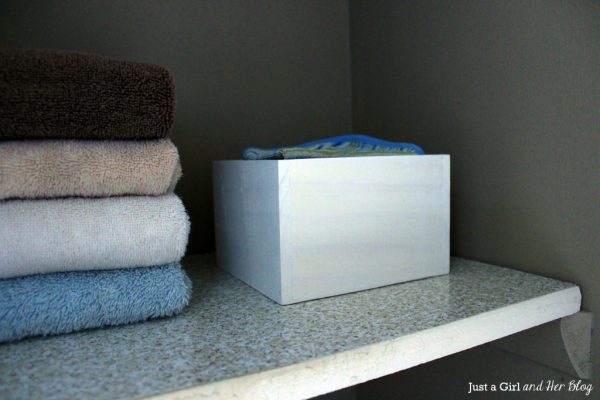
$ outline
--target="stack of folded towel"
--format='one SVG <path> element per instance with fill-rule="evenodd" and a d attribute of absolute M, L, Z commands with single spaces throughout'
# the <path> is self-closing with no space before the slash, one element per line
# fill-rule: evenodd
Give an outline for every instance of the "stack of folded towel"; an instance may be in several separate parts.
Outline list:
<path fill-rule="evenodd" d="M 0 229 L 0 342 L 38 335 L 56 334 L 109 325 L 122 324 L 175 314 L 188 303 L 192 284 L 179 265 L 187 244 L 189 221 L 182 202 L 172 191 L 181 173 L 177 148 L 166 138 L 174 119 L 174 84 L 168 71 L 157 66 L 114 60 L 98 56 L 58 51 L 28 50 L 1 50 L 0 55 Z"/>

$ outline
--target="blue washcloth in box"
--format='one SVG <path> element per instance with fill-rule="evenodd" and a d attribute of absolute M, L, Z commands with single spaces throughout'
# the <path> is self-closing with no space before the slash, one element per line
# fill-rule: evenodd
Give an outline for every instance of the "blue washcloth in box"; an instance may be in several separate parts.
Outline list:
<path fill-rule="evenodd" d="M 297 145 L 275 148 L 265 148 L 249 147 L 245 149 L 242 154 L 242 158 L 248 160 L 298 159 L 310 158 L 373 156 L 406 155 L 421 155 L 425 153 L 419 146 L 408 143 L 389 142 L 364 135 L 358 135 L 354 134 L 328 138 Z"/>

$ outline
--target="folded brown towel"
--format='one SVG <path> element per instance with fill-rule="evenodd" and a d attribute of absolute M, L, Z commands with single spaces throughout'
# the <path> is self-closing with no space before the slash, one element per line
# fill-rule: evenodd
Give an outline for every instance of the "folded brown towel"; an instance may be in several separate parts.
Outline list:
<path fill-rule="evenodd" d="M 41 139 L 58 138 L 81 139 L 147 139 L 164 138 L 173 124 L 175 99 L 173 79 L 167 70 L 159 66 L 116 60 L 95 55 L 53 50 L 0 50 L 0 139 Z"/>
<path fill-rule="evenodd" d="M 123 195 L 161 195 L 173 191 L 174 187 L 181 175 L 181 170 L 177 149 L 169 139 L 137 141 L 47 140 L 0 141 L 0 200 L 17 198 L 30 199 L 77 196 L 90 197 L 99 197 Z"/>

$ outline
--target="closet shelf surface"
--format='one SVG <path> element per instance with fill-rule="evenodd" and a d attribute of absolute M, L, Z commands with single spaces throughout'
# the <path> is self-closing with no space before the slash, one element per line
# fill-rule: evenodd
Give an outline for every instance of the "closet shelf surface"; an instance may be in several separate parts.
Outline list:
<path fill-rule="evenodd" d="M 186 257 L 183 263 L 193 281 L 194 293 L 190 304 L 179 316 L 136 324 L 44 338 L 37 338 L 0 345 L 0 398 L 89 399 L 103 398 L 218 399 L 240 398 L 297 399 L 307 398 L 350 386 L 458 352 L 578 312 L 581 304 L 580 290 L 576 285 L 507 268 L 456 258 L 452 258 L 450 274 L 359 292 L 285 306 L 279 305 L 217 267 L 214 255 Z"/>

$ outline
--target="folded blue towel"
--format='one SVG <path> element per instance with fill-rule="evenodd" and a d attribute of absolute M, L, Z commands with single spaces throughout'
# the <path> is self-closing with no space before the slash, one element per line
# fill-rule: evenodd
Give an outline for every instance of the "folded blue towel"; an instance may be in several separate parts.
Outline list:
<path fill-rule="evenodd" d="M 289 159 L 316 158 L 335 157 L 370 156 L 407 155 L 421 155 L 425 153 L 419 146 L 408 143 L 390 142 L 364 135 L 351 134 L 353 135 L 348 135 L 333 137 L 296 145 L 277 148 L 263 148 L 249 147 L 245 149 L 242 154 L 242 158 L 248 160 Z"/>
<path fill-rule="evenodd" d="M 191 297 L 191 282 L 178 263 L 164 266 L 76 272 L 67 272 L 33 275 L 18 278 L 0 279 L 0 342 L 10 341 L 32 336 L 58 334 L 105 326 L 131 323 L 157 317 L 169 316 L 181 311 Z"/>

